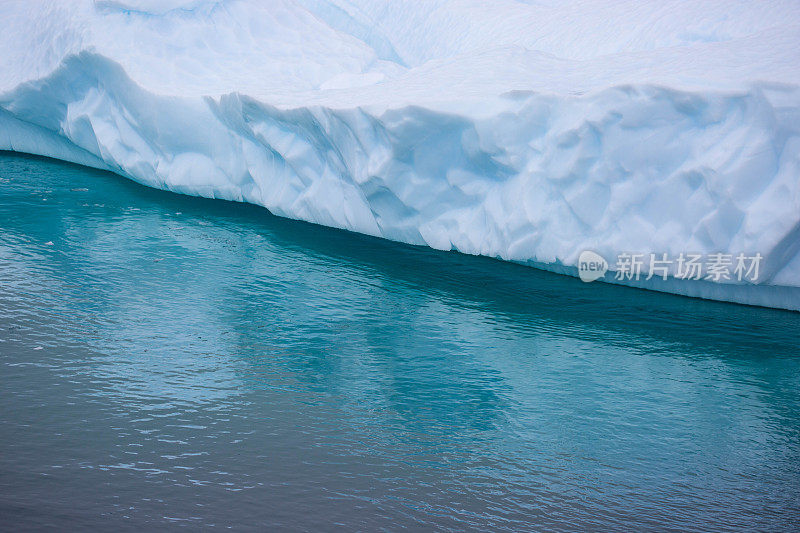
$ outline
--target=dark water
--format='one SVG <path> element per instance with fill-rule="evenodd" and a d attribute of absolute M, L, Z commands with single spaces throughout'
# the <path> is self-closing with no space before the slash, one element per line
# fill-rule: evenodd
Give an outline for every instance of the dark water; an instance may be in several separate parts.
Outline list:
<path fill-rule="evenodd" d="M 410 247 L 277 218 L 257 207 L 178 196 L 145 188 L 113 175 L 41 159 L 3 154 L 0 161 L 0 527 L 6 530 L 38 527 L 128 529 L 197 526 L 364 530 L 412 528 L 523 530 L 797 529 L 800 517 L 800 314 L 702 301 L 580 281 L 496 261 Z"/>

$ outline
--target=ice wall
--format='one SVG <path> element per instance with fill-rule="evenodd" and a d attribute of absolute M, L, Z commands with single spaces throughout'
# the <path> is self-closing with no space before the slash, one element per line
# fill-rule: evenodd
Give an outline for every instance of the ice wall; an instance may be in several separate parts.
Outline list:
<path fill-rule="evenodd" d="M 800 310 L 800 20 L 798 3 L 579 2 L 564 6 L 512 1 L 381 2 L 278 0 L 271 2 L 11 2 L 1 5 L 0 60 L 0 148 L 45 155 L 111 170 L 145 184 L 182 193 L 256 203 L 279 215 L 410 243 L 491 256 L 575 275 L 580 252 L 593 249 L 612 264 L 605 280 L 695 296 Z M 677 280 L 674 264 L 669 279 L 614 280 L 615 258 L 621 253 L 762 254 L 758 280 Z"/>

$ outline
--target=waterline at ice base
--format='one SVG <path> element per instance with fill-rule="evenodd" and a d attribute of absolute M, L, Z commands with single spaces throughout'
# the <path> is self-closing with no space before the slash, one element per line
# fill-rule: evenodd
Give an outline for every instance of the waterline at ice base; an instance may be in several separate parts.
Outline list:
<path fill-rule="evenodd" d="M 500 258 L 575 276 L 698 297 L 800 311 L 800 7 L 797 2 L 581 2 L 296 0 L 208 2 L 198 1 L 3 2 L 0 6 L 0 149 L 43 155 L 112 171 L 146 185 L 186 194 L 255 203 L 278 215 L 408 243 Z"/>

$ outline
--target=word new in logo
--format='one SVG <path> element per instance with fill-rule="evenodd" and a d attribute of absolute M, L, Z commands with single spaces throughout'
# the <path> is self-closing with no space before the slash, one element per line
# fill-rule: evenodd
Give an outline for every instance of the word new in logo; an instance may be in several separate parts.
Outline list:
<path fill-rule="evenodd" d="M 585 250 L 580 254 L 578 264 L 578 271 L 580 279 L 585 282 L 591 282 L 603 277 L 608 269 L 608 263 L 603 257 L 593 251 Z"/>

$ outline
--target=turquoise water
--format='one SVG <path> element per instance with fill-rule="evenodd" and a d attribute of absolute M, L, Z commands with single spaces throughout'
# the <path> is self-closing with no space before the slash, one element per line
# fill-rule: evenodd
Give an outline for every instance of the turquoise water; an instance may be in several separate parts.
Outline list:
<path fill-rule="evenodd" d="M 417 248 L 277 218 L 254 206 L 185 197 L 148 189 L 114 175 L 38 158 L 3 154 L 0 163 L 0 527 L 123 528 L 197 526 L 365 530 L 411 528 L 525 530 L 795 529 L 800 515 L 800 314 L 703 301 L 581 281 L 497 261 Z"/>

